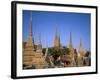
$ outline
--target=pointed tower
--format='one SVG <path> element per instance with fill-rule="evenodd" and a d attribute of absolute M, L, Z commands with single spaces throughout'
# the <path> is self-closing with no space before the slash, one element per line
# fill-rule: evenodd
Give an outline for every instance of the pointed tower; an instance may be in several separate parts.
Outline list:
<path fill-rule="evenodd" d="M 73 48 L 72 43 L 72 33 L 70 31 L 70 37 L 69 48 L 72 49 Z"/>
<path fill-rule="evenodd" d="M 82 45 L 82 39 L 80 37 L 80 42 L 79 49 L 78 53 L 79 51 L 79 56 L 82 57 L 84 56 L 84 51 Z"/>
<path fill-rule="evenodd" d="M 69 49 L 70 61 L 70 66 L 74 66 L 75 61 L 74 58 L 74 49 L 72 43 L 72 33 L 70 31 L 70 40 L 69 45 Z"/>
<path fill-rule="evenodd" d="M 42 47 L 41 40 L 41 36 L 39 33 L 39 39 L 37 47 L 37 50 L 33 50 L 36 48 L 34 48 L 34 44 L 32 36 L 32 13 L 31 11 L 30 18 L 30 30 L 27 42 L 26 41 L 25 47 L 23 51 L 23 69 L 30 69 L 28 68 L 35 69 L 42 69 L 48 66 L 46 61 L 45 60 L 45 59 L 42 52 Z"/>
<path fill-rule="evenodd" d="M 46 47 L 45 56 L 44 54 L 45 59 L 46 59 L 48 52 L 48 42 L 46 40 Z"/>
<path fill-rule="evenodd" d="M 54 46 L 55 48 L 59 48 L 60 46 L 60 38 L 58 34 L 57 27 L 56 30 L 54 41 Z"/>
<path fill-rule="evenodd" d="M 36 69 L 42 69 L 48 67 L 48 65 L 42 52 L 42 47 L 41 38 L 41 34 L 39 32 L 39 38 L 37 47 L 36 51 L 32 60 L 32 63 L 35 65 Z"/>
<path fill-rule="evenodd" d="M 80 43 L 78 53 L 78 66 L 83 66 L 83 62 L 84 52 L 82 45 L 82 39 L 80 37 Z"/>
<path fill-rule="evenodd" d="M 39 32 L 39 38 L 37 47 L 37 51 L 38 53 L 42 53 L 42 47 L 41 38 L 41 34 Z"/>
<path fill-rule="evenodd" d="M 29 30 L 30 30 L 29 34 L 28 39 L 23 50 L 23 65 L 32 66 L 32 59 L 34 55 L 34 44 L 32 36 L 32 11 L 30 14 L 30 25 Z M 22 67 L 25 69 L 26 69 L 26 67 Z"/>
<path fill-rule="evenodd" d="M 60 38 L 60 34 L 59 37 L 59 47 L 61 47 Z"/>
<path fill-rule="evenodd" d="M 27 42 L 26 43 L 26 48 L 30 50 L 34 50 L 34 42 L 32 32 L 32 11 L 30 14 L 30 30 Z"/>

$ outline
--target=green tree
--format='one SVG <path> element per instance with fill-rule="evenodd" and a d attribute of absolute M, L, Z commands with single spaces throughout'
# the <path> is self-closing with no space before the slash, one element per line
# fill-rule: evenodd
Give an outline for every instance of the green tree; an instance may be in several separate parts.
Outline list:
<path fill-rule="evenodd" d="M 89 57 L 90 55 L 90 51 L 88 51 L 85 53 L 85 57 Z"/>

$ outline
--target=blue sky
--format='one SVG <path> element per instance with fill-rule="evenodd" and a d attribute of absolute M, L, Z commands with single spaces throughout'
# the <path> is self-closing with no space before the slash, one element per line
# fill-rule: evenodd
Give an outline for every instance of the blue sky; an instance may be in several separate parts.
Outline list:
<path fill-rule="evenodd" d="M 32 27 L 33 33 L 34 43 L 36 44 L 38 43 L 38 39 L 39 33 L 41 33 L 42 45 L 44 47 L 46 47 L 46 41 L 48 41 L 48 46 L 51 47 L 54 45 L 54 38 L 56 30 L 57 27 L 58 31 L 58 32 L 60 36 L 60 41 L 63 46 L 67 46 L 68 48 L 70 36 L 70 32 L 72 33 L 72 37 L 73 47 L 77 49 L 78 47 L 79 49 L 80 38 L 81 36 L 83 47 L 85 50 L 89 50 L 90 48 L 90 43 L 91 37 L 90 28 L 91 24 L 90 26 L 91 15 L 87 13 L 77 13 L 61 12 L 55 12 L 47 11 L 49 12 L 45 11 L 32 11 Z M 30 21 L 30 13 L 31 11 L 27 10 L 23 10 L 23 41 L 27 41 L 29 33 Z"/>

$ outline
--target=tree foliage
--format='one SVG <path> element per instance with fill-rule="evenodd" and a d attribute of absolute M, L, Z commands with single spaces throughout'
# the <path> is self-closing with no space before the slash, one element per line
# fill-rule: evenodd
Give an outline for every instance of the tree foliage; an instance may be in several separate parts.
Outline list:
<path fill-rule="evenodd" d="M 89 57 L 90 53 L 90 51 L 88 51 L 85 53 L 85 57 Z"/>
<path fill-rule="evenodd" d="M 52 55 L 55 56 L 53 55 L 59 56 L 64 55 L 69 53 L 69 49 L 67 47 L 57 48 L 52 47 L 48 48 L 48 54 Z M 45 55 L 45 53 L 46 49 L 44 47 L 42 51 Z"/>

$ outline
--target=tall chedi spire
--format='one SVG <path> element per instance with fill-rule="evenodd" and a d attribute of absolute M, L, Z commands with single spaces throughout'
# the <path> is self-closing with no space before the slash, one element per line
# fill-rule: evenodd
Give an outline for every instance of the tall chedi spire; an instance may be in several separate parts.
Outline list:
<path fill-rule="evenodd" d="M 74 54 L 74 49 L 72 43 L 72 33 L 70 31 L 70 40 L 69 45 L 69 49 L 70 61 L 70 66 L 75 66 L 74 63 L 75 65 Z"/>
<path fill-rule="evenodd" d="M 28 39 L 25 45 L 25 47 L 23 51 L 24 55 L 23 53 L 23 65 L 33 66 L 32 65 L 32 61 L 34 54 L 34 44 L 32 34 L 32 11 L 30 14 L 30 19 L 29 32 Z M 25 67 L 24 68 L 25 70 Z"/>
<path fill-rule="evenodd" d="M 46 58 L 48 54 L 48 42 L 46 40 L 46 49 L 44 57 L 46 61 Z"/>
<path fill-rule="evenodd" d="M 28 39 L 26 43 L 25 48 L 23 51 L 23 67 L 25 69 L 30 69 L 28 68 L 33 69 L 42 69 L 46 67 L 48 67 L 47 63 L 43 55 L 42 50 L 41 37 L 40 33 L 39 36 L 39 38 L 37 46 L 34 48 L 34 44 L 32 36 L 32 13 L 31 11 L 30 18 L 30 24 L 29 31 L 30 29 Z M 27 65 L 27 67 L 25 66 L 24 65 Z"/>
<path fill-rule="evenodd" d="M 70 31 L 70 39 L 69 48 L 73 48 L 72 43 L 72 33 Z"/>
<path fill-rule="evenodd" d="M 59 48 L 60 46 L 60 38 L 58 34 L 57 27 L 56 30 L 54 41 L 54 46 L 55 48 Z"/>
<path fill-rule="evenodd" d="M 80 57 L 83 57 L 84 55 L 84 51 L 82 45 L 82 39 L 80 37 L 80 42 L 79 49 L 79 53 Z"/>
<path fill-rule="evenodd" d="M 29 35 L 32 36 L 32 11 L 30 14 L 30 31 Z"/>
<path fill-rule="evenodd" d="M 32 11 L 30 14 L 30 27 L 29 31 L 30 29 L 29 33 L 28 40 L 27 39 L 26 47 L 28 47 L 28 49 L 33 49 L 34 51 L 34 42 L 32 32 Z"/>
<path fill-rule="evenodd" d="M 83 66 L 83 62 L 84 52 L 82 45 L 82 39 L 80 37 L 80 43 L 78 53 L 78 66 Z"/>
<path fill-rule="evenodd" d="M 37 48 L 37 52 L 42 53 L 42 48 L 41 37 L 41 33 L 39 33 L 38 43 Z"/>

